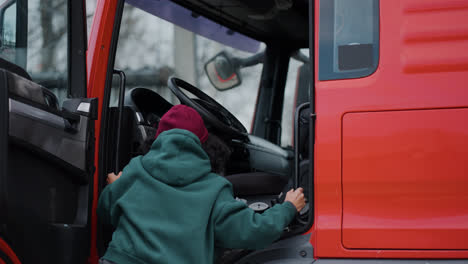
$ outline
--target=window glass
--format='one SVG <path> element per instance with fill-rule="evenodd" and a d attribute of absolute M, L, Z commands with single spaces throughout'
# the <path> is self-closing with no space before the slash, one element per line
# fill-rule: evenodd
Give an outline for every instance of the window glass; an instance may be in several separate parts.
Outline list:
<path fill-rule="evenodd" d="M 90 33 L 93 21 L 94 14 L 97 6 L 97 0 L 86 0 L 86 15 L 87 31 L 88 41 L 90 38 Z"/>
<path fill-rule="evenodd" d="M 297 107 L 303 103 L 309 102 L 310 98 L 309 88 L 310 80 L 310 72 L 309 63 L 304 63 L 304 60 L 308 60 L 309 54 L 309 49 L 301 49 L 300 52 L 302 59 L 302 61 L 293 57 L 290 59 L 284 97 L 283 105 L 282 120 L 281 145 L 282 147 L 293 146 L 293 138 L 294 116 Z"/>
<path fill-rule="evenodd" d="M 326 1 L 322 0 L 320 3 L 320 22 L 319 45 L 319 80 L 325 80 L 355 78 L 367 76 L 373 73 L 377 67 L 378 63 L 379 29 L 379 13 L 378 0 L 340 0 Z"/>
<path fill-rule="evenodd" d="M 16 53 L 16 14 L 17 6 L 15 1 L 4 1 L 0 5 L 1 29 L 0 56 L 5 59 L 9 61 L 15 61 Z"/>
<path fill-rule="evenodd" d="M 2 46 L 6 48 L 14 48 L 16 43 L 16 4 L 14 1 L 13 3 L 5 8 L 3 15 L 3 19 L 2 24 L 3 22 L 2 39 Z"/>
<path fill-rule="evenodd" d="M 126 90 L 136 87 L 144 87 L 154 91 L 173 104 L 179 104 L 178 100 L 167 87 L 167 80 L 169 76 L 174 75 L 194 85 L 222 105 L 238 118 L 249 132 L 253 116 L 262 69 L 262 64 L 241 69 L 242 79 L 241 85 L 232 89 L 224 91 L 219 91 L 214 88 L 205 73 L 204 68 L 205 63 L 220 52 L 225 51 L 235 57 L 245 58 L 253 55 L 254 53 L 238 50 L 180 27 L 131 5 L 125 3 L 115 61 L 115 68 L 123 70 L 127 77 Z M 111 95 L 111 106 L 117 105 L 118 97 L 118 77 L 114 77 Z M 266 46 L 261 42 L 260 51 Z"/>
<path fill-rule="evenodd" d="M 9 61 L 26 70 L 34 82 L 38 83 L 52 91 L 58 98 L 60 104 L 68 95 L 68 40 L 67 36 L 68 32 L 67 0 L 37 0 L 35 1 L 5 1 L 0 7 L 2 18 L 1 25 L 2 31 L 1 38 L 0 57 Z M 24 5 L 17 8 L 19 4 Z M 21 13 L 16 13 L 18 9 Z"/>

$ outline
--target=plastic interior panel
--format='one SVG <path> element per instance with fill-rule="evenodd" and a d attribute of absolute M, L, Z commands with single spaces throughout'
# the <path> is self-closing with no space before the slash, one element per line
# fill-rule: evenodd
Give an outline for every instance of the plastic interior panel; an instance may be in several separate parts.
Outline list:
<path fill-rule="evenodd" d="M 7 76 L 8 80 L 8 87 L 9 91 L 12 95 L 16 95 L 21 97 L 46 106 L 46 102 L 43 90 L 47 89 L 42 86 L 29 80 L 18 75 L 17 74 L 6 71 Z"/>
<path fill-rule="evenodd" d="M 8 214 L 6 210 L 6 194 L 7 190 L 5 182 L 8 171 L 8 111 L 9 107 L 8 100 L 8 89 L 0 89 L 0 232 L 3 232 L 4 222 Z M 7 83 L 6 74 L 4 71 L 0 71 L 0 85 L 6 87 Z"/>
<path fill-rule="evenodd" d="M 75 220 L 79 203 L 79 185 L 75 184 L 72 178 L 64 176 L 69 172 L 57 166 L 35 152 L 16 144 L 10 140 L 9 153 L 9 172 L 6 183 L 8 189 L 7 198 L 7 226 L 8 230 L 7 237 L 11 242 L 12 247 L 24 263 L 50 263 L 52 244 L 57 243 L 51 235 L 49 225 L 51 223 L 60 223 L 73 224 Z"/>
<path fill-rule="evenodd" d="M 87 132 L 88 118 L 81 116 L 77 130 L 77 133 L 70 133 L 65 131 L 65 123 L 62 117 L 15 100 L 10 100 L 10 129 L 9 134 L 39 148 L 84 171 L 86 163 L 86 136 Z"/>
<path fill-rule="evenodd" d="M 79 131 L 75 133 L 64 132 L 64 119 L 51 113 L 14 100 L 10 100 L 10 119 L 9 162 L 10 168 L 5 185 L 8 189 L 7 199 L 7 207 L 8 215 L 7 219 L 8 237 L 21 260 L 25 263 L 75 263 L 87 255 L 83 250 L 88 249 L 88 230 L 86 226 L 88 217 L 88 185 L 84 185 L 88 180 L 85 166 L 86 148 L 87 118 L 80 117 Z M 71 176 L 79 170 L 79 178 Z M 74 155 L 82 155 L 74 160 Z M 83 169 L 75 168 L 82 165 Z M 69 261 L 71 256 L 74 261 Z M 58 165 L 71 164 L 67 166 Z M 62 253 L 57 254 L 56 250 Z"/>
<path fill-rule="evenodd" d="M 272 173 L 287 177 L 291 174 L 291 163 L 294 156 L 292 152 L 285 150 L 278 146 L 268 141 L 258 137 L 249 134 L 249 143 L 245 143 L 245 148 L 249 150 L 250 164 L 253 168 L 258 170 Z"/>
<path fill-rule="evenodd" d="M 141 142 L 137 136 L 137 132 L 142 132 L 141 130 L 137 130 L 136 116 L 135 112 L 131 107 L 125 106 L 123 110 L 123 119 L 121 135 L 120 140 L 119 166 L 120 170 L 124 168 L 129 162 L 132 157 L 143 153 L 139 153 L 137 148 Z M 107 166 L 108 170 L 115 168 L 115 153 L 117 132 L 116 129 L 111 129 L 106 137 L 108 149 L 105 153 L 114 153 Z M 109 112 L 108 127 L 115 127 L 118 120 L 118 108 L 114 107 L 109 108 Z"/>
<path fill-rule="evenodd" d="M 261 172 L 250 172 L 246 173 L 242 173 L 230 175 L 226 175 L 226 179 L 232 183 L 234 195 L 241 197 L 251 195 L 259 195 L 272 194 L 277 195 L 281 192 L 288 181 L 283 177 L 279 175 L 269 173 Z"/>
<path fill-rule="evenodd" d="M 19 78 L 9 78 L 4 88 L 15 92 L 9 100 L 8 159 L 9 170 L 2 182 L 6 189 L 5 199 L 7 215 L 5 221 L 6 231 L 5 236 L 22 263 L 83 263 L 87 256 L 88 244 L 88 200 L 89 194 L 87 158 L 88 142 L 92 125 L 87 117 L 69 114 L 70 121 L 60 115 L 61 113 L 34 99 L 42 98 L 36 96 L 38 92 L 42 92 L 42 88 L 35 83 Z M 66 126 L 66 122 L 73 123 L 73 130 Z M 8 72 L 8 77 L 14 76 Z"/>

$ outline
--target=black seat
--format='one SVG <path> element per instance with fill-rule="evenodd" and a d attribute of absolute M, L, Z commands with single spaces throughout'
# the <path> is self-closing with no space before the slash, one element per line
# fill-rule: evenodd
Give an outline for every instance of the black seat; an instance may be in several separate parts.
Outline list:
<path fill-rule="evenodd" d="M 140 87 L 136 87 L 127 92 L 125 96 L 125 105 L 134 108 L 135 111 L 141 113 L 143 119 L 147 121 L 151 122 L 154 116 L 161 117 L 170 109 L 173 105 L 166 100 L 161 96 L 155 92 L 149 89 Z"/>
<path fill-rule="evenodd" d="M 233 187 L 234 194 L 239 197 L 245 196 L 258 195 L 276 195 L 280 193 L 283 189 L 283 187 L 287 184 L 287 180 L 280 176 L 275 174 L 263 172 L 253 172 L 249 173 L 234 174 L 226 176 L 226 179 L 232 183 Z"/>

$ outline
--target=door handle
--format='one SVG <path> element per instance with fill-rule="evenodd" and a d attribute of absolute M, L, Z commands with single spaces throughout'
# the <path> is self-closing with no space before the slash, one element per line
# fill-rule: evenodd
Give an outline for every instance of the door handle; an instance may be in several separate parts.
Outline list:
<path fill-rule="evenodd" d="M 62 113 L 61 113 L 64 120 L 65 130 L 66 131 L 70 133 L 74 133 L 78 132 L 78 125 L 80 121 L 80 115 L 76 114 L 77 113 L 70 112 L 66 110 L 63 110 Z"/>

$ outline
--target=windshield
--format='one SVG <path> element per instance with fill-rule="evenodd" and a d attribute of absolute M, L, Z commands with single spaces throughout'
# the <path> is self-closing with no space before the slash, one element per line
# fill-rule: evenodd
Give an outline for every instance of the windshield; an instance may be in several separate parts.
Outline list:
<path fill-rule="evenodd" d="M 185 29 L 129 4 L 125 4 L 120 31 L 115 62 L 115 67 L 124 71 L 127 76 L 127 89 L 138 87 L 148 88 L 156 92 L 173 104 L 179 103 L 167 87 L 167 80 L 169 76 L 174 75 L 194 85 L 220 103 L 239 119 L 249 132 L 250 129 L 262 70 L 262 63 L 242 70 L 242 82 L 240 86 L 227 91 L 219 91 L 214 88 L 205 74 L 204 64 L 221 51 L 226 51 L 234 56 L 244 58 L 255 54 L 238 48 L 239 47 L 253 45 L 253 50 L 263 50 L 265 45 L 242 35 L 238 33 L 231 33 L 232 43 L 237 45 L 227 45 L 222 43 L 227 31 L 218 31 L 219 35 L 213 34 L 208 38 L 201 34 Z M 113 89 L 111 96 L 111 105 L 117 105 L 117 89 Z M 113 87 L 118 88 L 118 80 L 114 80 Z"/>

